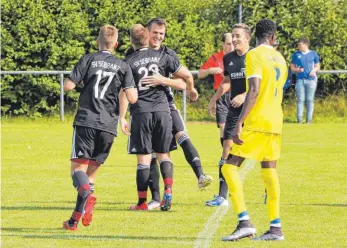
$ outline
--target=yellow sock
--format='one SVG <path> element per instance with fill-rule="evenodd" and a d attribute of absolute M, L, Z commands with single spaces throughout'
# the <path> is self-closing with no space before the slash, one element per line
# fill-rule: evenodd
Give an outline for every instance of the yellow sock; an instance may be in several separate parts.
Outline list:
<path fill-rule="evenodd" d="M 261 171 L 262 178 L 265 184 L 267 195 L 268 215 L 269 215 L 270 225 L 271 225 L 275 226 L 279 224 L 280 225 L 279 217 L 279 213 L 280 191 L 280 187 L 277 173 L 276 169 L 272 168 L 262 168 Z"/>
<path fill-rule="evenodd" d="M 230 164 L 224 164 L 222 168 L 222 172 L 225 179 L 227 183 L 230 194 L 233 207 L 235 211 L 238 215 L 241 213 L 246 211 L 246 209 L 244 199 L 242 183 L 238 172 L 238 167 Z"/>

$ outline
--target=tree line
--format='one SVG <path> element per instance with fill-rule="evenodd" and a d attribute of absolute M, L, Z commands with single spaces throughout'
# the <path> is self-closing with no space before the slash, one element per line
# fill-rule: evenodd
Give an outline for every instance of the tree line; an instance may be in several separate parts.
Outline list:
<path fill-rule="evenodd" d="M 150 19 L 157 16 L 164 18 L 168 23 L 167 36 L 164 43 L 177 52 L 183 64 L 192 70 L 196 70 L 214 52 L 220 49 L 220 40 L 222 34 L 231 30 L 232 25 L 238 22 L 238 7 L 242 3 L 242 21 L 253 28 L 258 20 L 265 18 L 273 19 L 278 26 L 279 49 L 289 63 L 299 37 L 306 36 L 311 40 L 311 48 L 317 51 L 321 57 L 323 70 L 347 69 L 347 0 L 232 0 L 228 1 L 216 0 L 192 0 L 188 1 L 176 0 L 83 0 L 58 0 L 54 1 L 44 0 L 2 0 L 1 29 L 2 40 L 1 59 L 1 70 L 70 70 L 83 54 L 97 51 L 95 40 L 100 27 L 105 24 L 115 25 L 119 30 L 119 45 L 116 56 L 123 58 L 125 52 L 130 46 L 128 31 L 132 24 L 139 23 L 145 24 Z M 59 83 L 57 78 L 53 76 L 18 75 L 14 76 L 6 75 L 1 78 L 1 114 L 24 115 L 56 114 L 59 107 Z M 347 86 L 347 74 L 336 75 L 321 74 L 318 81 L 323 84 L 325 93 L 329 94 L 344 93 Z M 74 106 L 78 98 L 78 93 L 72 92 L 65 96 L 67 106 Z M 256 42 L 252 40 L 253 47 Z"/>

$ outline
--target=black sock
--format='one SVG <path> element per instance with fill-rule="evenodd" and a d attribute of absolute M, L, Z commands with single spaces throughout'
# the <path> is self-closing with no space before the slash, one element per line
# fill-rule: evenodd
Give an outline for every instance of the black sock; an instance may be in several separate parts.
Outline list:
<path fill-rule="evenodd" d="M 199 178 L 203 173 L 203 172 L 199 155 L 196 149 L 193 145 L 188 135 L 184 134 L 179 138 L 178 142 L 179 144 L 182 148 L 183 149 L 186 160 L 190 165 L 194 172 L 197 178 L 199 179 Z"/>
<path fill-rule="evenodd" d="M 160 170 L 164 181 L 165 189 L 165 190 L 172 187 L 173 181 L 173 165 L 171 161 L 169 160 L 163 160 L 161 161 L 160 162 Z"/>
<path fill-rule="evenodd" d="M 223 143 L 224 141 L 223 137 L 220 137 L 221 146 L 223 147 Z"/>
<path fill-rule="evenodd" d="M 89 181 L 90 191 L 92 193 L 94 193 L 95 189 L 95 187 L 94 183 L 90 183 Z"/>
<path fill-rule="evenodd" d="M 152 199 L 156 201 L 160 201 L 160 184 L 159 186 L 160 174 L 159 169 L 155 155 L 152 157 L 150 168 L 150 172 L 149 187 L 152 195 Z"/>
<path fill-rule="evenodd" d="M 148 165 L 138 164 L 137 167 L 136 180 L 137 184 L 138 198 L 138 205 L 140 205 L 146 201 L 147 199 L 147 191 L 149 182 L 150 170 L 150 165 Z"/>
<path fill-rule="evenodd" d="M 228 187 L 224 177 L 221 170 L 223 165 L 224 165 L 225 161 L 226 160 L 221 159 L 219 165 L 219 181 L 220 179 L 219 186 L 219 196 L 224 197 L 222 198 L 227 199 L 228 191 Z"/>

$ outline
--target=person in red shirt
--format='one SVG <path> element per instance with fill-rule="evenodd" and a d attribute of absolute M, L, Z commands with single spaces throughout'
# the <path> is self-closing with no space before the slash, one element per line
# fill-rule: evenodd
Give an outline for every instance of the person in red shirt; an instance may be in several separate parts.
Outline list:
<path fill-rule="evenodd" d="M 198 78 L 201 79 L 205 78 L 209 75 L 213 75 L 214 79 L 214 83 L 213 87 L 216 92 L 218 88 L 223 79 L 224 66 L 223 65 L 223 56 L 233 51 L 234 49 L 232 42 L 232 33 L 225 33 L 221 38 L 223 50 L 213 54 L 201 67 L 198 73 Z M 226 118 L 228 113 L 228 111 L 230 104 L 230 91 L 222 96 L 216 103 L 216 119 L 217 125 L 220 129 L 220 138 L 221 144 L 223 147 L 223 136 Z"/>

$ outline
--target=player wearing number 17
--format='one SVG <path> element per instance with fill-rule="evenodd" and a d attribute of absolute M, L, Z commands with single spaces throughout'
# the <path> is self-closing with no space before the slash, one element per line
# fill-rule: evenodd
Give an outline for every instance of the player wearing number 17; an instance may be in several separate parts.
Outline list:
<path fill-rule="evenodd" d="M 96 173 L 101 164 L 103 164 L 108 156 L 112 146 L 114 138 L 117 134 L 117 127 L 119 116 L 119 92 L 123 90 L 127 98 L 130 103 L 136 103 L 138 96 L 134 88 L 135 84 L 130 66 L 111 54 L 117 46 L 118 31 L 114 26 L 108 25 L 104 25 L 100 30 L 97 42 L 99 48 L 99 52 L 84 55 L 75 66 L 69 77 L 65 79 L 64 86 L 64 90 L 73 90 L 77 84 L 83 83 L 83 88 L 79 97 L 78 108 L 73 125 L 74 129 L 72 142 L 71 165 L 71 173 L 73 185 L 78 191 L 76 206 L 71 218 L 63 223 L 64 228 L 70 230 L 76 230 L 78 223 L 82 217 L 82 224 L 88 226 L 92 219 L 92 213 L 96 198 L 94 194 L 94 184 Z"/>

